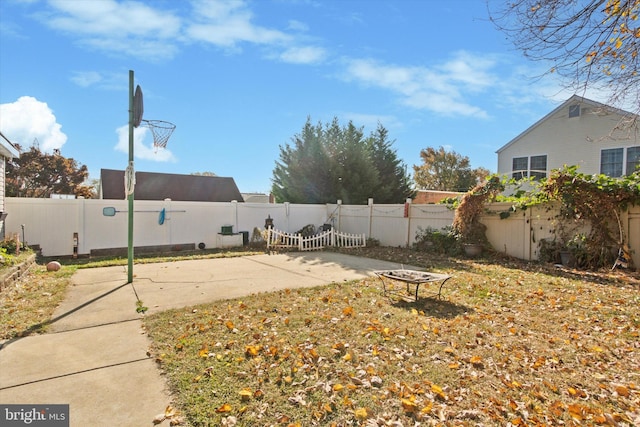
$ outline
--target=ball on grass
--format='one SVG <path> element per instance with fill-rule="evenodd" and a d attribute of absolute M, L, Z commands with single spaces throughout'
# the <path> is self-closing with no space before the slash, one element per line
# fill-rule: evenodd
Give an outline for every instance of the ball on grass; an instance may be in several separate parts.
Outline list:
<path fill-rule="evenodd" d="M 55 261 L 50 261 L 52 262 L 47 263 L 46 267 L 47 271 L 56 271 L 60 270 L 61 266 L 61 265 L 59 262 Z"/>

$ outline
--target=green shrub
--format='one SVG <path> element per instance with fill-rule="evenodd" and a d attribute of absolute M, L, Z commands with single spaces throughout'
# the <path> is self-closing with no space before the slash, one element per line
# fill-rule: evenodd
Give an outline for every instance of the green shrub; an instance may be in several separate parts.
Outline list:
<path fill-rule="evenodd" d="M 17 254 L 18 242 L 14 239 L 10 238 L 6 238 L 0 242 L 0 248 L 4 249 L 6 254 L 10 255 L 14 255 Z M 22 244 L 20 248 L 21 250 L 22 248 Z M 3 255 L 4 257 L 4 252 Z"/>
<path fill-rule="evenodd" d="M 0 247 L 0 266 L 9 266 L 14 264 L 14 260 L 15 256 L 9 253 L 8 252 L 6 248 L 2 247 Z"/>
<path fill-rule="evenodd" d="M 458 240 L 455 235 L 453 228 L 449 226 L 442 229 L 437 229 L 430 227 L 425 228 L 419 227 L 416 233 L 416 240 L 413 248 L 419 251 L 430 252 L 441 254 L 452 255 L 459 253 L 460 249 Z"/>

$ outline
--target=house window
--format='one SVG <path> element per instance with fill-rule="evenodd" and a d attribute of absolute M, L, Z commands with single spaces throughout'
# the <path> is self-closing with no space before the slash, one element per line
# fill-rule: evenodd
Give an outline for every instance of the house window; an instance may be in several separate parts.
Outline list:
<path fill-rule="evenodd" d="M 547 175 L 547 155 L 539 155 L 537 156 L 513 158 L 512 167 L 512 177 L 516 179 L 531 177 L 535 179 L 544 179 Z"/>
<path fill-rule="evenodd" d="M 542 179 L 546 178 L 547 174 L 547 155 L 540 155 L 538 156 L 532 156 L 530 162 L 530 176 L 536 179 Z"/>
<path fill-rule="evenodd" d="M 640 145 L 635 147 L 631 147 L 627 148 L 626 174 L 629 175 L 636 171 L 636 170 L 640 170 Z"/>
<path fill-rule="evenodd" d="M 512 165 L 512 177 L 516 179 L 520 179 L 528 177 L 528 157 L 519 157 L 517 158 L 513 158 Z"/>
<path fill-rule="evenodd" d="M 600 173 L 607 175 L 611 177 L 621 177 L 623 174 L 623 162 L 624 148 L 616 148 L 614 149 L 605 149 L 601 151 L 601 158 Z"/>
<path fill-rule="evenodd" d="M 569 118 L 579 117 L 580 115 L 580 105 L 578 104 L 574 104 L 576 105 L 570 105 L 569 108 Z"/>

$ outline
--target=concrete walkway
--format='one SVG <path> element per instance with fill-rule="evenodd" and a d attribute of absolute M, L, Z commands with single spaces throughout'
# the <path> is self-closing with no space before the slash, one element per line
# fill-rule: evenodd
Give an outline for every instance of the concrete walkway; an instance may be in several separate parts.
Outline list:
<path fill-rule="evenodd" d="M 134 284 L 127 284 L 126 268 L 112 267 L 77 270 L 66 299 L 55 312 L 48 333 L 0 343 L 0 404 L 70 404 L 70 426 L 122 426 L 126 427 L 151 426 L 154 416 L 163 413 L 172 400 L 160 371 L 147 353 L 150 343 L 142 327 L 142 316 L 136 312 L 136 300 L 141 299 L 150 314 L 163 310 L 287 288 L 308 287 L 372 276 L 373 270 L 401 268 L 397 264 L 329 252 L 295 253 L 134 265 Z"/>

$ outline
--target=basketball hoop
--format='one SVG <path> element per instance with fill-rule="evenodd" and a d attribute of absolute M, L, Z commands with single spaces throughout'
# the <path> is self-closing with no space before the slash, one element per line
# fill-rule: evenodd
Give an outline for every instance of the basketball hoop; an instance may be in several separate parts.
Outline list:
<path fill-rule="evenodd" d="M 167 143 L 172 134 L 175 129 L 176 125 L 172 123 L 166 121 L 156 120 L 142 120 L 142 126 L 149 128 L 152 134 L 153 138 L 153 145 L 156 149 L 161 148 L 163 149 L 166 148 Z"/>

